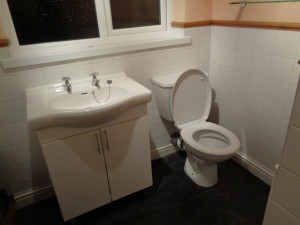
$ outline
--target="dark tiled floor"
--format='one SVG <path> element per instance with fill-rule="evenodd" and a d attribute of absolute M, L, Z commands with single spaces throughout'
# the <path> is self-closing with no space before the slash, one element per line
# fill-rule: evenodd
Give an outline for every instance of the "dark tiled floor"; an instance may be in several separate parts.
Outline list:
<path fill-rule="evenodd" d="M 114 225 L 118 224 L 127 225 L 177 225 L 175 224 L 186 225 L 261 225 L 263 218 L 269 191 L 269 187 L 254 176 L 230 160 L 219 164 L 219 181 L 216 186 L 209 188 L 202 188 L 193 183 L 185 174 L 183 170 L 185 156 L 184 152 L 178 152 L 152 162 L 154 186 L 107 205 L 80 216 L 73 220 L 66 223 L 65 224 L 88 225 Z M 64 224 L 58 207 L 55 197 L 19 210 L 17 213 L 17 225 L 51 225 Z"/>

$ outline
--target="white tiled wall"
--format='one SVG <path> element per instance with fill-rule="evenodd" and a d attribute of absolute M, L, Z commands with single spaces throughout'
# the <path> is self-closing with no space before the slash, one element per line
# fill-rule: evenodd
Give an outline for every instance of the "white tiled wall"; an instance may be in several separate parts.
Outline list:
<path fill-rule="evenodd" d="M 300 122 L 299 118 L 300 106 L 300 87 L 298 89 L 295 102 L 288 130 L 288 133 L 285 145 L 282 158 L 280 162 L 278 173 L 273 182 L 269 198 L 264 221 L 264 225 L 279 225 L 283 224 L 296 225 L 300 225 L 300 210 L 299 206 L 300 198 L 300 168 L 299 163 L 300 153 L 299 149 L 300 143 Z"/>
<path fill-rule="evenodd" d="M 123 71 L 138 82 L 152 90 L 152 77 L 173 71 L 182 71 L 189 68 L 199 67 L 207 70 L 209 66 L 210 42 L 211 27 L 203 27 L 201 28 L 194 28 L 185 30 L 186 35 L 192 36 L 193 40 L 192 45 L 180 47 L 156 50 L 142 51 L 140 53 L 116 55 L 109 57 L 94 58 L 80 61 L 64 62 L 49 65 L 37 66 L 30 68 L 17 69 L 4 72 L 0 66 L 0 188 L 6 187 L 13 193 L 18 193 L 37 186 L 49 183 L 49 178 L 44 162 L 40 147 L 34 134 L 29 131 L 26 121 L 26 110 L 25 89 L 46 84 L 61 83 L 61 78 L 67 75 L 71 76 L 72 80 L 87 77 L 92 72 L 98 72 L 101 74 L 106 74 Z M 151 129 L 150 127 L 152 149 L 169 144 L 168 124 L 163 124 L 157 110 L 154 97 L 152 102 L 148 104 L 148 111 L 151 121 Z M 0 49 L 0 58 L 7 58 L 6 49 Z"/>
<path fill-rule="evenodd" d="M 300 71 L 300 67 L 297 62 L 300 57 L 300 32 L 267 30 L 242 28 L 216 27 L 212 27 L 212 36 L 210 62 L 210 77 L 212 85 L 216 92 L 216 101 L 218 102 L 220 110 L 220 124 L 233 131 L 241 140 L 241 151 L 271 170 L 280 160 L 296 90 L 297 79 Z"/>
<path fill-rule="evenodd" d="M 116 55 L 79 61 L 66 62 L 8 71 L 3 71 L 0 67 L 0 188 L 5 187 L 16 193 L 47 183 L 49 179 L 40 148 L 33 133 L 29 131 L 26 121 L 25 96 L 23 91 L 27 88 L 47 84 L 60 83 L 62 76 L 70 75 L 73 80 L 88 76 L 92 72 L 99 72 L 103 74 L 124 71 L 131 77 L 148 88 L 152 89 L 151 77 L 175 71 L 181 71 L 188 68 L 198 67 L 210 72 L 211 83 L 216 92 L 216 98 L 220 111 L 220 123 L 237 134 L 241 141 L 241 151 L 270 169 L 279 162 L 284 144 L 300 69 L 296 61 L 300 57 L 299 32 L 279 31 L 255 29 L 218 27 L 185 28 L 184 33 L 193 37 L 193 45 L 156 50 L 142 51 L 137 53 Z M 148 105 L 148 111 L 151 122 L 150 132 L 152 149 L 169 144 L 169 136 L 168 131 L 175 130 L 170 124 L 163 122 L 159 116 L 154 98 Z M 7 57 L 4 49 L 0 49 L 0 57 Z M 179 33 L 183 31 L 178 29 Z"/>

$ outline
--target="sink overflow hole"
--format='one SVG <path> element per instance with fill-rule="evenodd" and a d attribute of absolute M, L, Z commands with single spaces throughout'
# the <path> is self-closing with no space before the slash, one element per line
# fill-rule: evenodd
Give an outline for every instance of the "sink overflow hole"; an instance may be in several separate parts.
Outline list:
<path fill-rule="evenodd" d="M 85 95 L 89 93 L 86 92 L 82 92 L 84 93 L 81 93 L 81 95 Z"/>

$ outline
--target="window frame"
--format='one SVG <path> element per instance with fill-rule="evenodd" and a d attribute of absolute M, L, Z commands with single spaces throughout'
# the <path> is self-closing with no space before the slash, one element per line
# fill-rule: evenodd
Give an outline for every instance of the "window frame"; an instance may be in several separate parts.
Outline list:
<path fill-rule="evenodd" d="M 84 50 L 98 46 L 104 46 L 108 44 L 123 42 L 125 43 L 133 38 L 143 38 L 147 36 L 154 36 L 165 35 L 169 33 L 168 25 L 170 22 L 170 1 L 166 0 L 160 0 L 161 25 L 149 26 L 133 28 L 127 28 L 115 30 L 112 29 L 112 21 L 110 7 L 110 0 L 95 0 L 95 3 L 97 15 L 98 25 L 100 36 L 99 38 L 95 38 L 75 40 L 64 41 L 25 45 L 21 46 L 19 43 L 16 32 L 8 5 L 7 0 L 3 0 L 0 4 L 0 11 L 3 16 L 3 22 L 6 21 L 3 25 L 11 40 L 10 53 L 13 58 L 20 57 L 24 57 L 28 55 L 46 55 L 63 53 L 72 50 Z"/>

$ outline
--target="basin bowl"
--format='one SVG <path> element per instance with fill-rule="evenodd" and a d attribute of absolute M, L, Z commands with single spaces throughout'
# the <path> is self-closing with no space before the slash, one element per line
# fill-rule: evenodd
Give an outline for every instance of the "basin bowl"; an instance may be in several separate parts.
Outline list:
<path fill-rule="evenodd" d="M 71 79 L 72 90 L 68 92 L 64 90 L 63 83 L 54 85 L 50 85 L 33 88 L 26 90 L 27 116 L 27 120 L 30 127 L 34 130 L 57 126 L 89 126 L 93 124 L 98 125 L 111 120 L 134 107 L 151 101 L 152 95 L 151 91 L 127 76 L 125 73 L 119 73 L 101 76 L 99 86 L 92 86 L 90 78 L 73 81 Z M 109 84 L 108 80 L 113 81 Z"/>

